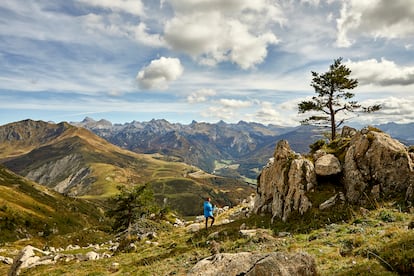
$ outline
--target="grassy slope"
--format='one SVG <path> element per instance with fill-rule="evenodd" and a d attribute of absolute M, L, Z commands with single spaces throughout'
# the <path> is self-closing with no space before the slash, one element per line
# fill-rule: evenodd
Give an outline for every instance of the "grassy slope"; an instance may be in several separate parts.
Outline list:
<path fill-rule="evenodd" d="M 400 211 L 391 207 L 384 207 L 371 211 L 365 211 L 363 215 L 355 212 L 349 221 L 324 225 L 314 230 L 296 231 L 285 237 L 280 237 L 276 234 L 283 230 L 275 224 L 270 224 L 270 217 L 260 216 L 254 216 L 228 224 L 215 226 L 207 231 L 203 230 L 195 233 L 190 233 L 181 228 L 175 228 L 168 231 L 159 233 L 158 246 L 146 244 L 145 241 L 137 241 L 138 248 L 136 253 L 121 253 L 109 259 L 104 259 L 96 261 L 61 263 L 51 266 L 43 266 L 27 271 L 23 275 L 132 275 L 183 275 L 199 260 L 211 255 L 212 238 L 218 243 L 220 252 L 264 252 L 283 251 L 290 252 L 305 251 L 315 258 L 319 275 L 397 275 L 404 272 L 412 271 L 414 258 L 414 232 L 407 227 L 412 219 L 412 215 Z M 248 238 L 239 235 L 239 228 L 242 223 L 251 228 L 269 227 L 274 230 L 265 232 L 256 237 Z M 119 271 L 115 273 L 110 270 L 111 264 L 117 261 L 120 265 Z M 215 238 L 207 237 L 216 231 Z"/>
<path fill-rule="evenodd" d="M 43 186 L 27 180 L 0 166 L 0 226 L 1 230 L 0 243 L 13 240 L 31 237 L 37 238 L 41 241 L 49 238 L 54 234 L 63 234 L 78 231 L 84 228 L 99 226 L 99 220 L 103 219 L 103 213 L 94 205 L 83 200 L 66 197 L 49 190 Z"/>

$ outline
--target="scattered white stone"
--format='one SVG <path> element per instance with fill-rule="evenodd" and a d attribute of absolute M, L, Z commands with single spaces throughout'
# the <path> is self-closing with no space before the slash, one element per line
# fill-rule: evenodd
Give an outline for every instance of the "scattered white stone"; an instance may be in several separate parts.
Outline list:
<path fill-rule="evenodd" d="M 99 254 L 93 251 L 86 253 L 86 255 L 85 255 L 88 261 L 89 260 L 99 260 L 100 258 Z"/>
<path fill-rule="evenodd" d="M 192 233 L 199 231 L 201 227 L 202 226 L 198 223 L 194 223 L 189 225 L 186 227 L 186 229 L 188 232 L 194 232 Z"/>
<path fill-rule="evenodd" d="M 105 253 L 102 254 L 102 258 L 110 258 L 113 256 L 110 254 L 105 252 Z"/>
<path fill-rule="evenodd" d="M 278 237 L 287 237 L 291 235 L 291 233 L 289 232 L 279 232 L 278 235 Z"/>
<path fill-rule="evenodd" d="M 195 219 L 195 222 L 198 223 L 203 222 L 205 219 L 203 215 L 199 216 L 198 215 Z"/>
<path fill-rule="evenodd" d="M 185 226 L 185 222 L 179 219 L 180 218 L 175 218 L 175 221 L 173 225 L 176 227 L 181 227 Z"/>
<path fill-rule="evenodd" d="M 75 260 L 75 256 L 71 254 L 70 255 L 66 255 L 65 262 L 70 262 L 74 260 Z"/>
<path fill-rule="evenodd" d="M 76 245 L 68 245 L 66 248 L 66 250 L 77 250 L 81 248 L 80 246 Z"/>
<path fill-rule="evenodd" d="M 2 262 L 2 263 L 10 265 L 13 264 L 13 259 L 8 257 L 0 256 L 0 262 Z"/>
<path fill-rule="evenodd" d="M 120 266 L 120 264 L 116 262 L 115 262 L 113 263 L 112 263 L 110 268 L 109 270 L 114 273 L 115 272 L 117 272 L 119 270 Z"/>
<path fill-rule="evenodd" d="M 241 237 L 242 236 L 247 238 L 251 238 L 257 235 L 257 230 L 251 229 L 253 230 L 240 230 Z"/>

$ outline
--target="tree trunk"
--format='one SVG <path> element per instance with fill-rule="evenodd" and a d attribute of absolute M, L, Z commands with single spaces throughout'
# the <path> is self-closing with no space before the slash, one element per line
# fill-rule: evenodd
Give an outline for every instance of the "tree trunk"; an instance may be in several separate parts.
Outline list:
<path fill-rule="evenodd" d="M 333 97 L 335 89 L 334 89 L 333 85 L 331 85 L 331 89 L 329 97 L 328 105 L 329 105 L 331 125 L 331 140 L 332 142 L 335 138 L 336 136 L 336 126 L 335 117 L 335 113 L 332 102 Z"/>

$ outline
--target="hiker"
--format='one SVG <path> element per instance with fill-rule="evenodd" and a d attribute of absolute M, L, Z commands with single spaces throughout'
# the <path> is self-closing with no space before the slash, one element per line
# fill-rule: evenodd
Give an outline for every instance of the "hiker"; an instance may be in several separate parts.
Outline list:
<path fill-rule="evenodd" d="M 204 203 L 204 216 L 206 220 L 205 221 L 205 226 L 207 230 L 208 224 L 208 219 L 211 218 L 211 225 L 209 226 L 212 226 L 215 220 L 214 216 L 213 215 L 213 210 L 214 208 L 212 204 L 211 203 L 211 199 L 209 196 Z"/>

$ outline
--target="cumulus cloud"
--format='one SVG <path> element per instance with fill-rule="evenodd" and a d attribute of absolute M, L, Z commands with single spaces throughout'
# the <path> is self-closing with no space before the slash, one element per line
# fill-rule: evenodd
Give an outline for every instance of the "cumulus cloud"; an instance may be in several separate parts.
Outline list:
<path fill-rule="evenodd" d="M 160 59 L 154 60 L 147 66 L 141 69 L 138 73 L 136 79 L 140 88 L 145 89 L 158 89 L 163 90 L 167 89 L 170 82 L 175 80 L 179 78 L 182 74 L 184 70 L 179 59 L 175 58 L 171 58 L 161 57 Z"/>
<path fill-rule="evenodd" d="M 199 103 L 207 101 L 207 98 L 212 96 L 216 95 L 216 91 L 212 89 L 202 89 L 193 93 L 187 97 L 187 101 L 190 103 Z"/>
<path fill-rule="evenodd" d="M 363 61 L 354 62 L 350 61 L 346 62 L 346 63 L 352 71 L 352 72 L 360 82 L 362 84 L 374 84 L 382 86 L 399 85 L 410 85 L 414 84 L 414 66 L 400 66 L 391 61 L 382 58 L 379 62 L 375 59 L 371 59 Z"/>
<path fill-rule="evenodd" d="M 212 65 L 226 61 L 233 62 L 245 70 L 263 62 L 267 55 L 267 46 L 278 43 L 276 35 L 272 32 L 271 25 L 283 22 L 282 12 L 274 2 L 269 0 L 259 0 L 255 1 L 245 0 L 200 0 L 196 1 L 188 0 L 168 0 L 175 12 L 175 16 L 166 23 L 164 31 L 166 41 L 171 48 L 188 54 L 203 64 Z"/>
<path fill-rule="evenodd" d="M 388 38 L 386 39 L 414 37 L 414 28 L 412 28 L 414 21 L 414 10 L 412 0 L 400 0 L 396 1 L 382 0 L 374 0 L 368 1 L 353 0 L 349 1 L 344 1 L 337 24 L 338 33 L 337 36 L 337 45 L 340 47 L 350 47 L 354 42 L 352 37 L 360 35 L 365 35 L 376 38 Z"/>

